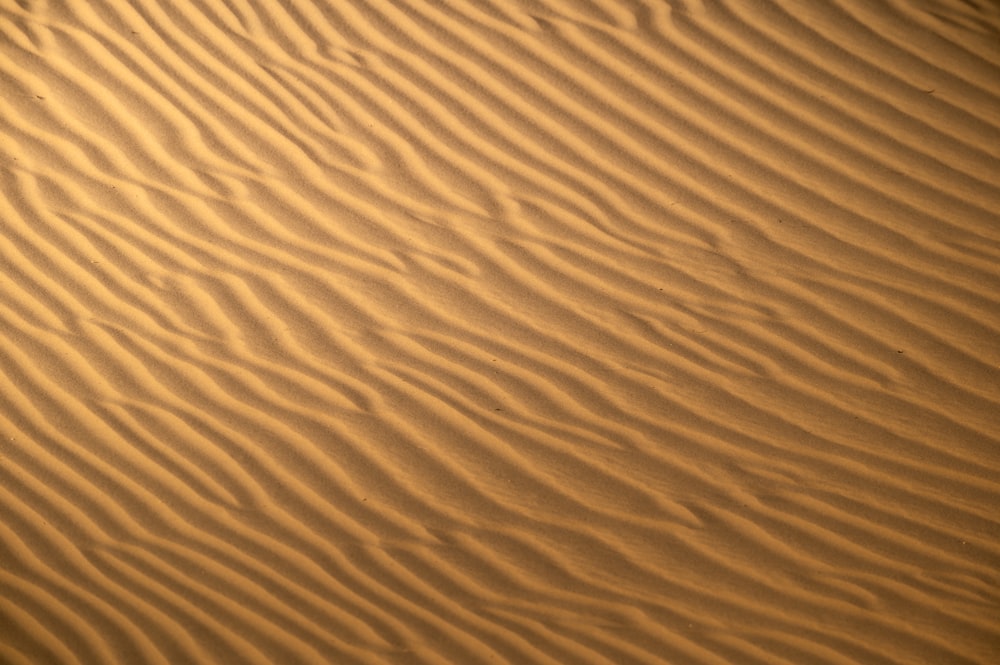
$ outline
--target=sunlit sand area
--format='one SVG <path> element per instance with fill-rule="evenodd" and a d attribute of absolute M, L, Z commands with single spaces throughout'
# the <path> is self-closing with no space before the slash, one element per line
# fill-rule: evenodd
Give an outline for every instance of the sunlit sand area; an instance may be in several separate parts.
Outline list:
<path fill-rule="evenodd" d="M 1000 662 L 1000 4 L 980 0 L 0 0 L 0 663 L 7 665 L 632 665 L 987 665 Z"/>

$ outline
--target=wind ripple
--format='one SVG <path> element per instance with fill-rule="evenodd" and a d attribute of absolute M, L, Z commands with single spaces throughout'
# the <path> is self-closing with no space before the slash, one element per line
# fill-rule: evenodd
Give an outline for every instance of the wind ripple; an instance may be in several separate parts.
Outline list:
<path fill-rule="evenodd" d="M 0 661 L 14 663 L 972 663 L 994 662 L 1000 643 L 1000 72 L 1000 13 L 988 3 L 933 0 L 738 3 L 726 0 L 340 1 L 216 2 L 0 0 Z"/>

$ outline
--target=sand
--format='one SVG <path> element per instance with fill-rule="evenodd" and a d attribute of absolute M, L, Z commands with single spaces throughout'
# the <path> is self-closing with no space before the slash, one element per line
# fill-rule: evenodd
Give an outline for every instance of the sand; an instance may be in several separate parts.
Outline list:
<path fill-rule="evenodd" d="M 286 0 L 0 0 L 0 662 L 7 664 L 809 664 L 1000 663 L 1000 7 L 989 0 Z"/>

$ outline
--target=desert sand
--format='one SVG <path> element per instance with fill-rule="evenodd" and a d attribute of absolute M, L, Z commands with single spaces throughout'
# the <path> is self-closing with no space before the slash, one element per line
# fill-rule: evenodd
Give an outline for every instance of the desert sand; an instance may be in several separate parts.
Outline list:
<path fill-rule="evenodd" d="M 1000 5 L 985 0 L 0 0 L 0 664 L 270 664 L 981 664 L 1000 662 Z"/>

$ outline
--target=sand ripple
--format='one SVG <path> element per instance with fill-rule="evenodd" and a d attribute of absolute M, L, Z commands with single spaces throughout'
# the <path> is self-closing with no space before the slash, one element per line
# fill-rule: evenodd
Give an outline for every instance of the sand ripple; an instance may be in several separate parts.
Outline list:
<path fill-rule="evenodd" d="M 0 0 L 0 663 L 33 663 L 588 663 L 990 663 L 1000 656 L 1000 13 L 990 1 L 596 0 L 290 0 L 286 2 Z"/>

